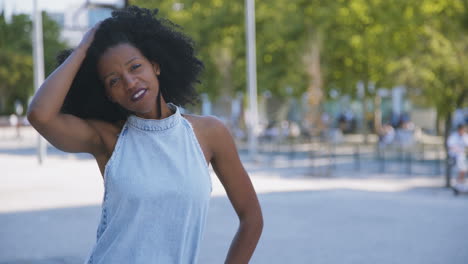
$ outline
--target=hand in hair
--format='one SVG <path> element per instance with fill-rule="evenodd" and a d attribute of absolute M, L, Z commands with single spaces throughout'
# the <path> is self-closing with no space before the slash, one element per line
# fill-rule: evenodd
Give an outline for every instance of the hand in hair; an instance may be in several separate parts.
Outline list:
<path fill-rule="evenodd" d="M 77 48 L 77 49 L 81 49 L 86 52 L 93 41 L 96 32 L 102 22 L 99 22 L 87 31 L 80 42 Z"/>

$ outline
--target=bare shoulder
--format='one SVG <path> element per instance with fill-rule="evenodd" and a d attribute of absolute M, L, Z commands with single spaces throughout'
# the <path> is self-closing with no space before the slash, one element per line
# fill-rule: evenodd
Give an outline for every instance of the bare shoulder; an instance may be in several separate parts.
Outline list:
<path fill-rule="evenodd" d="M 208 161 L 212 161 L 220 151 L 227 146 L 232 145 L 232 147 L 234 143 L 228 129 L 221 120 L 216 117 L 212 116 L 187 115 L 183 115 L 191 124 L 201 146 L 207 160 Z"/>
<path fill-rule="evenodd" d="M 197 133 L 212 137 L 212 136 L 216 137 L 219 133 L 228 132 L 227 128 L 221 120 L 214 116 L 209 116 L 191 115 L 184 114 L 183 116 L 190 122 L 192 126 L 196 131 Z"/>

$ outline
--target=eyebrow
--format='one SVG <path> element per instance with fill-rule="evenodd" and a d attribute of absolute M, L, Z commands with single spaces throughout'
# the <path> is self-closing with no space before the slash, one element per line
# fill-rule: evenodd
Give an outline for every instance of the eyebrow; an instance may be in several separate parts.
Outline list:
<path fill-rule="evenodd" d="M 127 65 L 131 63 L 133 61 L 139 58 L 136 56 L 133 57 L 128 61 L 124 64 Z"/>
<path fill-rule="evenodd" d="M 133 57 L 124 64 L 124 65 L 128 65 L 129 64 L 133 61 L 139 58 L 136 56 L 135 56 Z M 104 80 L 108 78 L 110 76 L 117 73 L 114 72 L 112 72 L 110 73 L 105 76 L 104 75 Z"/>

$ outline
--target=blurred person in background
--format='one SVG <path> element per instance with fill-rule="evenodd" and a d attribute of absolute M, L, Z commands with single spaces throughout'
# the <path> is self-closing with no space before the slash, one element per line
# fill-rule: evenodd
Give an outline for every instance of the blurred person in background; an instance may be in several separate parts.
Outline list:
<path fill-rule="evenodd" d="M 461 191 L 468 191 L 468 187 L 465 183 L 465 175 L 468 169 L 467 170 L 466 149 L 468 146 L 468 135 L 466 131 L 466 127 L 463 123 L 457 126 L 457 130 L 448 137 L 447 144 L 449 152 L 449 156 L 454 159 L 458 172 L 458 176 L 456 182 L 455 189 Z"/>
<path fill-rule="evenodd" d="M 395 130 L 389 123 L 383 125 L 378 134 L 379 140 L 379 146 L 382 147 L 383 147 L 392 143 L 395 137 Z"/>
<path fill-rule="evenodd" d="M 208 166 L 211 164 L 224 187 L 240 221 L 238 230 L 227 253 L 226 263 L 248 263 L 258 242 L 263 226 L 262 214 L 256 194 L 249 177 L 240 161 L 234 142 L 226 127 L 217 118 L 181 114 L 180 106 L 194 102 L 197 96 L 194 86 L 203 67 L 203 63 L 194 56 L 193 42 L 189 37 L 180 32 L 178 26 L 167 20 L 156 16 L 158 11 L 134 7 L 114 12 L 111 18 L 106 19 L 87 32 L 76 49 L 63 53 L 58 60 L 62 63 L 45 81 L 34 97 L 28 110 L 28 120 L 47 140 L 59 149 L 69 152 L 87 152 L 95 157 L 104 181 L 104 193 L 100 223 L 97 230 L 97 239 L 86 263 L 196 263 L 207 214 L 212 187 Z"/>

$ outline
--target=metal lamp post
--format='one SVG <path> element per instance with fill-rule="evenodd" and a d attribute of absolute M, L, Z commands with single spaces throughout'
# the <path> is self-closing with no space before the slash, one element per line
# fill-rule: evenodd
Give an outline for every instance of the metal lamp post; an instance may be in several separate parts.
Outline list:
<path fill-rule="evenodd" d="M 44 60 L 43 41 L 42 20 L 42 16 L 41 11 L 38 7 L 37 0 L 33 0 L 33 50 L 34 72 L 34 86 L 36 91 L 39 89 L 44 80 Z M 46 155 L 46 141 L 42 136 L 38 134 L 37 149 L 38 160 L 41 165 L 43 163 Z"/>
<path fill-rule="evenodd" d="M 249 155 L 251 159 L 255 158 L 257 151 L 257 138 L 256 131 L 258 123 L 257 89 L 256 62 L 255 28 L 255 5 L 254 0 L 245 0 L 246 10 L 246 35 L 247 43 L 247 69 L 248 101 L 249 107 L 248 114 L 249 112 L 248 121 L 248 141 Z"/>

